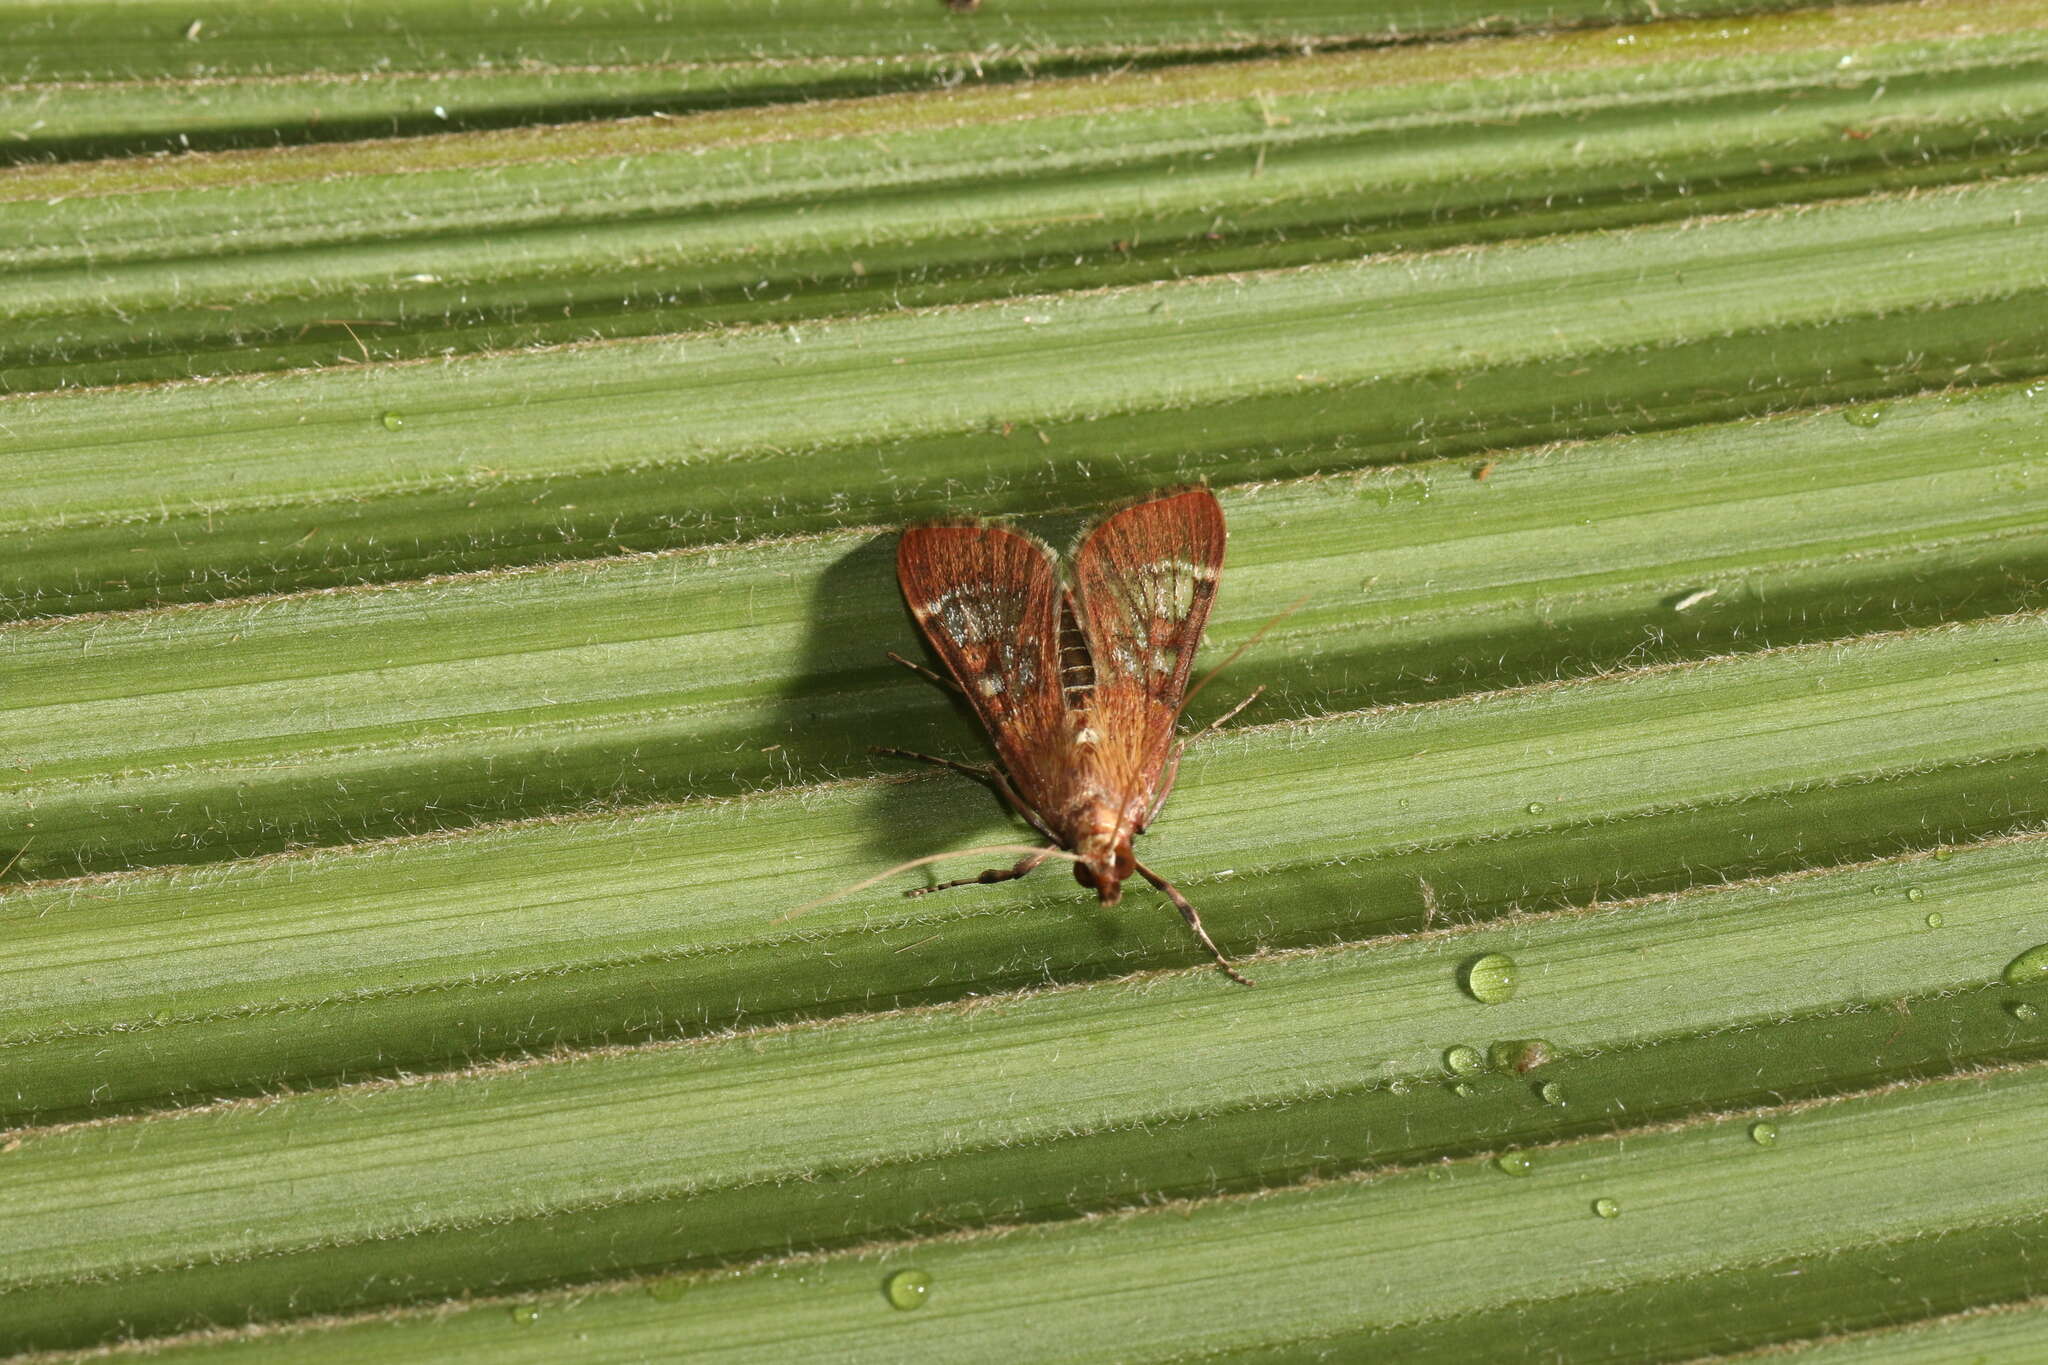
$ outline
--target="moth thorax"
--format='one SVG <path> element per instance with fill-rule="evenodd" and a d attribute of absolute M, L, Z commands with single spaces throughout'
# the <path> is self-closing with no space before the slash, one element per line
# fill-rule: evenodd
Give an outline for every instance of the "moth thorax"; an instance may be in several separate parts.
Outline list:
<path fill-rule="evenodd" d="M 1100 904 L 1107 906 L 1118 904 L 1122 882 L 1134 873 L 1135 863 L 1128 832 L 1118 830 L 1113 818 L 1105 818 L 1102 822 L 1093 824 L 1078 842 L 1075 851 L 1081 860 L 1074 864 L 1074 875 L 1079 884 L 1097 891 Z"/>

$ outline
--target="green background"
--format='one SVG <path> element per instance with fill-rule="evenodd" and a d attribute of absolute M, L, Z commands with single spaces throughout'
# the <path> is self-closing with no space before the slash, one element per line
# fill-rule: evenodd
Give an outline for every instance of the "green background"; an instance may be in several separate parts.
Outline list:
<path fill-rule="evenodd" d="M 310 1360 L 981 1359 L 2034 1360 L 2048 1331 L 2039 1124 L 2048 1078 L 2047 914 L 2037 885 L 2048 822 L 2048 4 L 1462 3 L 1223 5 L 696 0 L 554 7 L 401 0 L 337 6 L 0 3 L 0 860 L 0 1352 Z M 1025 833 L 966 779 L 871 755 L 877 743 L 981 758 L 972 719 L 883 656 L 917 647 L 892 576 L 894 531 L 921 516 L 1000 515 L 1061 543 L 1119 500 L 1196 479 L 1217 489 L 1232 537 L 1205 660 L 1219 661 L 1296 602 L 1190 709 L 1193 730 L 1263 686 L 1253 707 L 1195 748 L 1141 856 L 1182 886 L 1257 989 L 1232 987 L 1146 888 L 1106 913 L 1059 871 L 912 901 L 897 893 L 981 862 L 912 871 L 792 919 L 787 912 L 906 860 Z M 1482 1004 L 1461 983 L 1481 953 L 1518 964 L 1512 999 Z"/>

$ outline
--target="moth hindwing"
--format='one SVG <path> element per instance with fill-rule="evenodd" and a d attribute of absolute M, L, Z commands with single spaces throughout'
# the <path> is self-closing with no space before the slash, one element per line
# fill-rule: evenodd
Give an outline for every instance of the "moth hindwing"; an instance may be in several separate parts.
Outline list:
<path fill-rule="evenodd" d="M 993 869 L 967 882 L 991 882 L 1023 875 L 1051 856 L 1065 858 L 1105 906 L 1118 903 L 1122 883 L 1135 872 L 1167 894 L 1220 965 L 1238 980 L 1183 896 L 1134 857 L 1131 839 L 1148 827 L 1171 788 L 1183 745 L 1175 730 L 1221 571 L 1226 530 L 1220 505 L 1207 488 L 1172 491 L 1122 508 L 1093 526 L 1074 550 L 1071 584 L 1062 582 L 1055 556 L 1041 541 L 1009 529 L 976 521 L 915 526 L 904 532 L 898 551 L 898 579 L 910 610 L 940 660 L 987 730 L 999 763 L 988 771 L 937 759 L 989 781 L 1050 843 L 1010 869 Z"/>

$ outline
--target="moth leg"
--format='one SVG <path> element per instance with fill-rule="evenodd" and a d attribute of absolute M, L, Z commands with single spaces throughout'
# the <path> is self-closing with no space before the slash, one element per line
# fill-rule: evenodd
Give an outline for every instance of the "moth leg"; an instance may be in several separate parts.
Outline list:
<path fill-rule="evenodd" d="M 1030 853 L 1008 869 L 988 869 L 973 877 L 953 880 L 926 887 L 912 888 L 904 893 L 906 897 L 920 897 L 934 892 L 966 885 L 991 884 L 1022 878 L 1059 850 L 1053 847 Z"/>
<path fill-rule="evenodd" d="M 991 769 L 993 782 L 1004 799 L 1041 835 L 1058 844 L 1058 837 L 1047 824 L 1018 794 L 1006 774 L 999 769 Z"/>
<path fill-rule="evenodd" d="M 957 683 L 922 665 L 892 651 L 886 651 L 886 657 L 902 665 L 936 685 L 956 693 L 963 691 Z"/>
<path fill-rule="evenodd" d="M 1248 707 L 1265 688 L 1262 683 L 1232 708 L 1195 734 L 1181 740 L 1176 746 L 1169 760 L 1161 789 L 1142 823 L 1136 829 L 1141 834 L 1157 819 L 1175 783 L 1182 755 L 1188 745 L 1208 736 Z"/>
<path fill-rule="evenodd" d="M 871 753 L 920 761 L 947 768 L 989 785 L 1040 834 L 1057 842 L 1057 838 L 1035 811 L 1024 802 L 1001 769 L 969 764 L 954 760 L 886 746 L 870 747 Z"/>
<path fill-rule="evenodd" d="M 992 768 L 888 746 L 871 746 L 869 752 L 876 755 L 897 757 L 926 763 L 947 768 L 985 783 L 991 782 L 999 776 Z"/>
<path fill-rule="evenodd" d="M 1184 744 L 1196 742 L 1221 729 L 1221 727 L 1251 705 L 1265 689 L 1265 684 L 1256 687 L 1236 705 L 1184 741 Z"/>
<path fill-rule="evenodd" d="M 1237 983 L 1249 987 L 1255 984 L 1236 970 L 1220 951 L 1206 932 L 1198 913 L 1177 888 L 1141 863 L 1134 863 L 1135 870 L 1171 900 L 1201 944 L 1209 951 L 1224 974 Z"/>

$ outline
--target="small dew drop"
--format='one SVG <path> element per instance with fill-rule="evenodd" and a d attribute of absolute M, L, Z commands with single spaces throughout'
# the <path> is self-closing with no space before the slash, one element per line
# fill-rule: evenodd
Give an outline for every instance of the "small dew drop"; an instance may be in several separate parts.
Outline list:
<path fill-rule="evenodd" d="M 1489 1048 L 1488 1059 L 1493 1070 L 1523 1075 L 1552 1061 L 1556 1055 L 1553 1046 L 1545 1039 L 1511 1039 L 1497 1042 Z"/>
<path fill-rule="evenodd" d="M 1922 888 L 1915 886 L 1907 888 L 1904 894 L 1907 900 L 1914 902 L 1919 902 L 1925 898 L 1925 893 Z"/>
<path fill-rule="evenodd" d="M 687 1295 L 691 1282 L 683 1276 L 671 1276 L 648 1283 L 647 1292 L 650 1297 L 661 1302 L 672 1302 L 679 1301 Z"/>
<path fill-rule="evenodd" d="M 1618 1217 L 1620 1213 L 1620 1206 L 1614 1199 L 1607 1197 L 1600 1197 L 1594 1201 L 1592 1207 L 1597 1216 L 1604 1219 L 1612 1219 Z"/>
<path fill-rule="evenodd" d="M 405 419 L 402 413 L 394 411 L 387 411 L 381 414 L 380 421 L 385 429 L 395 432 L 403 429 L 405 425 Z"/>
<path fill-rule="evenodd" d="M 1478 1049 L 1461 1044 L 1448 1048 L 1443 1055 L 1443 1065 L 1446 1071 L 1454 1075 L 1472 1075 L 1484 1069 L 1485 1061 Z"/>
<path fill-rule="evenodd" d="M 1518 969 L 1514 960 L 1504 954 L 1489 953 L 1465 963 L 1463 973 L 1465 990 L 1478 1002 L 1488 1004 L 1501 1004 L 1512 998 L 1518 985 Z"/>
<path fill-rule="evenodd" d="M 1943 927 L 1945 923 L 1945 916 L 1940 912 L 1928 912 L 1924 919 L 1926 926 L 1931 929 L 1938 929 Z"/>
<path fill-rule="evenodd" d="M 1545 806 L 1543 802 L 1532 801 L 1527 804 L 1525 808 L 1528 814 L 1535 815 L 1543 813 Z"/>
<path fill-rule="evenodd" d="M 1411 1088 L 1410 1083 L 1404 1078 L 1396 1078 L 1389 1081 L 1387 1088 L 1389 1093 L 1397 1096 L 1409 1094 Z"/>
<path fill-rule="evenodd" d="M 537 1321 L 541 1312 L 539 1305 L 522 1303 L 511 1306 L 509 1315 L 514 1323 L 523 1326 L 530 1325 Z"/>
<path fill-rule="evenodd" d="M 2023 987 L 2048 983 L 2048 944 L 2042 944 L 2028 949 L 2012 960 L 2004 969 L 2003 978 L 2008 986 Z"/>
<path fill-rule="evenodd" d="M 1566 1102 L 1564 1091 L 1559 1083 L 1553 1081 L 1544 1083 L 1538 1090 L 1539 1097 L 1547 1104 L 1554 1106 L 1564 1106 Z"/>
<path fill-rule="evenodd" d="M 166 1025 L 172 1021 L 172 1012 L 168 1009 L 159 1009 L 152 1014 L 151 1018 L 152 1022 L 158 1025 Z"/>
<path fill-rule="evenodd" d="M 1778 1130 L 1775 1124 L 1768 1121 L 1757 1121 L 1750 1126 L 1749 1135 L 1755 1144 L 1765 1147 L 1775 1146 L 1778 1140 Z"/>
<path fill-rule="evenodd" d="M 1948 862 L 1954 857 L 1953 850 L 1948 848 L 1939 848 L 1933 854 L 1933 860 L 1939 862 Z"/>
<path fill-rule="evenodd" d="M 2039 1017 L 2039 1011 L 2033 1004 L 2025 1002 L 2015 1002 L 2007 1006 L 2009 1012 L 2014 1019 L 2024 1023 L 2031 1023 Z"/>
<path fill-rule="evenodd" d="M 1507 1174 L 1517 1176 L 1526 1176 L 1532 1172 L 1534 1163 L 1527 1153 L 1520 1152 L 1506 1152 L 1495 1158 L 1495 1164 L 1498 1169 Z"/>
<path fill-rule="evenodd" d="M 885 1279 L 883 1288 L 885 1297 L 892 1307 L 906 1311 L 917 1309 L 925 1303 L 932 1285 L 932 1278 L 928 1272 L 915 1269 L 904 1269 L 892 1273 Z"/>
<path fill-rule="evenodd" d="M 1843 412 L 1844 420 L 1853 426 L 1866 429 L 1878 426 L 1884 420 L 1885 410 L 1882 406 L 1870 406 L 1861 408 L 1849 409 Z"/>
<path fill-rule="evenodd" d="M 1465 1081 L 1459 1081 L 1451 1087 L 1452 1091 L 1457 1097 L 1468 1099 L 1473 1097 L 1477 1089 L 1470 1083 Z"/>

